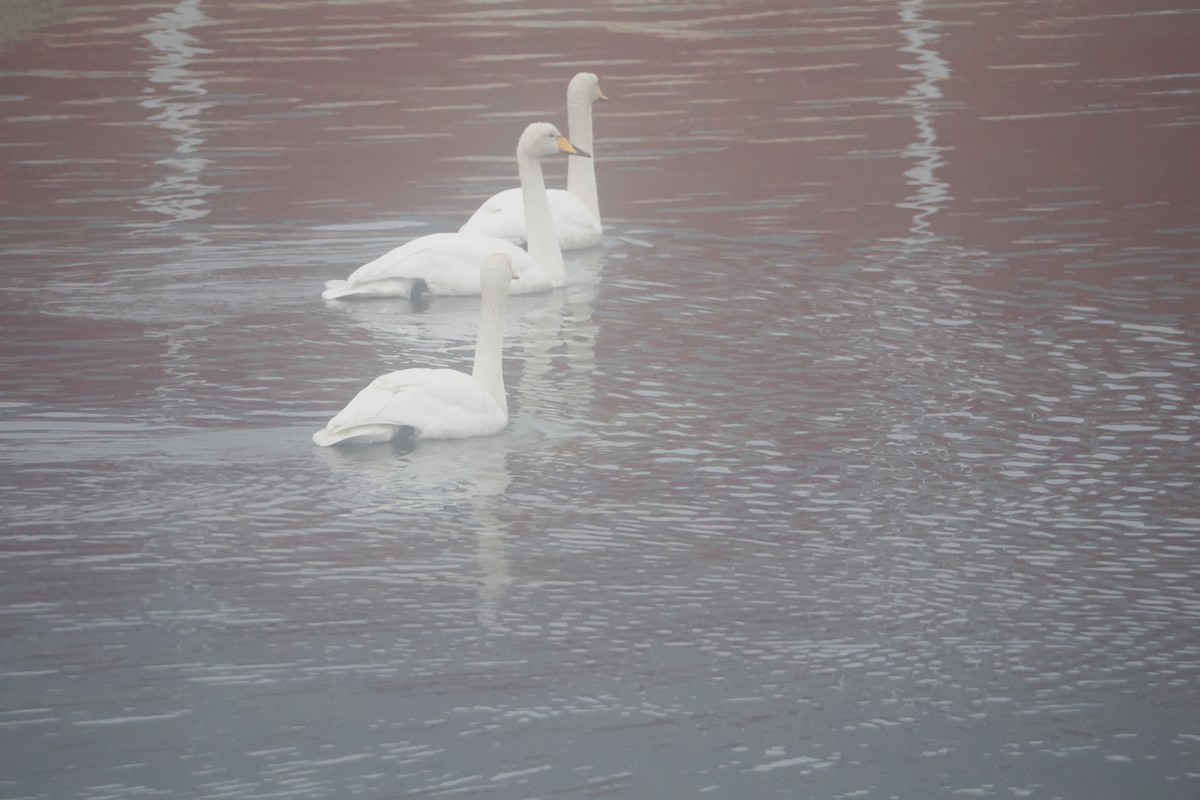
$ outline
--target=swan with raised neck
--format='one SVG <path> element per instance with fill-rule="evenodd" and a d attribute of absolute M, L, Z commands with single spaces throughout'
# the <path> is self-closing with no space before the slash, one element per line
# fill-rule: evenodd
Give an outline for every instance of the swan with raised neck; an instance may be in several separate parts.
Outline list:
<path fill-rule="evenodd" d="M 560 248 L 564 250 L 579 249 L 599 245 L 603 235 L 594 165 L 572 158 L 568 163 L 567 189 L 548 189 L 548 197 Z M 506 189 L 488 198 L 461 228 L 460 232 L 493 236 L 515 242 L 526 241 L 527 227 L 519 189 Z M 568 85 L 567 100 L 569 130 L 572 140 L 578 147 L 594 152 L 592 106 L 597 100 L 608 100 L 595 73 L 581 72 L 574 76 Z"/>
<path fill-rule="evenodd" d="M 346 443 L 368 444 L 388 441 L 406 430 L 414 439 L 463 438 L 492 435 L 504 429 L 508 422 L 508 407 L 502 369 L 503 319 L 506 301 L 512 281 L 516 280 L 508 254 L 496 253 L 487 257 L 479 271 L 481 305 L 472 370 L 470 374 L 454 369 L 412 368 L 383 374 L 361 391 L 312 438 L 315 443 L 324 446 Z"/>

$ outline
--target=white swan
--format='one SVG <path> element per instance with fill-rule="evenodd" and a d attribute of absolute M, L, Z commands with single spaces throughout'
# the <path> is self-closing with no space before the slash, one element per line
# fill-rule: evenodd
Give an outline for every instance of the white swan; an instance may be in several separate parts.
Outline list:
<path fill-rule="evenodd" d="M 525 215 L 530 220 L 528 253 L 505 239 L 462 233 L 440 233 L 419 237 L 358 268 L 345 280 L 328 281 L 321 297 L 333 299 L 355 296 L 413 296 L 415 290 L 437 295 L 474 295 L 480 293 L 480 274 L 478 266 L 488 255 L 499 252 L 508 255 L 520 282 L 512 288 L 514 292 L 525 293 L 545 291 L 562 286 L 565 281 L 565 270 L 547 199 L 540 159 L 558 154 L 591 157 L 587 151 L 576 147 L 550 123 L 533 123 L 525 129 L 518 142 L 517 159 Z"/>
<path fill-rule="evenodd" d="M 588 160 L 571 160 L 568 164 L 567 190 L 548 189 L 549 202 L 561 249 L 570 250 L 595 246 L 600 243 L 603 233 L 598 201 L 594 159 Z M 526 237 L 525 217 L 520 190 L 515 188 L 502 191 L 487 199 L 461 228 L 459 232 L 492 236 L 516 242 L 524 241 Z M 593 154 L 592 104 L 597 100 L 609 100 L 600 88 L 597 75 L 581 71 L 570 81 L 567 92 L 568 132 L 572 142 Z"/>
<path fill-rule="evenodd" d="M 375 443 L 391 440 L 403 429 L 411 429 L 414 438 L 463 438 L 492 435 L 502 430 L 508 423 L 508 408 L 502 372 L 503 312 L 511 281 L 515 279 L 509 255 L 498 253 L 487 257 L 479 271 L 481 306 L 473 368 L 470 375 L 454 369 L 413 368 L 384 374 L 361 391 L 312 438 L 317 445 L 328 446 L 344 442 Z"/>

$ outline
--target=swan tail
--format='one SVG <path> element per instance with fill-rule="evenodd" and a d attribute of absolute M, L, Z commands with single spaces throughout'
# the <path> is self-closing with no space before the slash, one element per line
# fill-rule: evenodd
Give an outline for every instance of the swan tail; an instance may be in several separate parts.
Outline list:
<path fill-rule="evenodd" d="M 337 299 L 345 294 L 345 289 L 347 285 L 347 281 L 343 280 L 330 280 L 325 282 L 325 288 L 321 296 L 325 299 Z"/>
<path fill-rule="evenodd" d="M 325 447 L 341 444 L 370 444 L 386 442 L 391 440 L 401 431 L 413 429 L 409 426 L 400 426 L 380 424 L 366 424 L 335 428 L 327 427 L 314 433 L 312 437 L 315 444 Z"/>

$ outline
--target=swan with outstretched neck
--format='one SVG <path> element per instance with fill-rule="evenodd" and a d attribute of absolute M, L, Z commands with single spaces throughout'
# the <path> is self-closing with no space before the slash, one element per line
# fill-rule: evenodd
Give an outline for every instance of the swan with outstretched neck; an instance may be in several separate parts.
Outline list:
<path fill-rule="evenodd" d="M 388 373 L 376 379 L 360 392 L 313 437 L 314 443 L 324 446 L 346 443 L 369 444 L 389 441 L 403 432 L 415 439 L 462 438 L 493 435 L 507 427 L 508 409 L 502 370 L 503 314 L 512 281 L 516 280 L 509 255 L 498 253 L 488 256 L 479 272 L 481 305 L 472 372 L 468 374 L 454 369 L 412 368 Z"/>
<path fill-rule="evenodd" d="M 520 280 L 513 288 L 514 294 L 546 291 L 560 287 L 565 281 L 565 269 L 546 193 L 541 160 L 558 154 L 590 158 L 588 151 L 574 145 L 550 123 L 533 123 L 526 128 L 518 141 L 517 158 L 523 208 L 528 222 L 527 251 L 506 240 L 494 237 L 463 233 L 440 233 L 419 237 L 358 268 L 345 280 L 328 281 L 322 296 L 329 300 L 367 296 L 413 297 L 417 292 L 438 295 L 476 295 L 480 293 L 479 265 L 489 254 L 502 253 L 510 258 L 513 270 Z"/>
<path fill-rule="evenodd" d="M 568 133 L 572 142 L 593 154 L 593 159 L 571 159 L 568 163 L 567 189 L 549 189 L 547 195 L 560 247 L 564 251 L 600 245 L 603 232 L 599 208 L 594 155 L 592 105 L 597 100 L 607 100 L 594 73 L 580 72 L 569 82 L 567 93 Z M 520 188 L 501 191 L 486 200 L 461 228 L 459 232 L 493 236 L 518 243 L 526 239 L 526 223 Z"/>

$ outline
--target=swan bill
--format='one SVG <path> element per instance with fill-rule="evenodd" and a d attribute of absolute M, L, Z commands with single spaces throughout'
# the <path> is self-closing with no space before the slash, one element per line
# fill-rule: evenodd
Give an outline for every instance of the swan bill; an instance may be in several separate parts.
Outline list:
<path fill-rule="evenodd" d="M 569 155 L 581 156 L 589 158 L 592 157 L 590 153 L 574 145 L 564 136 L 559 135 L 556 140 L 560 152 Z"/>

